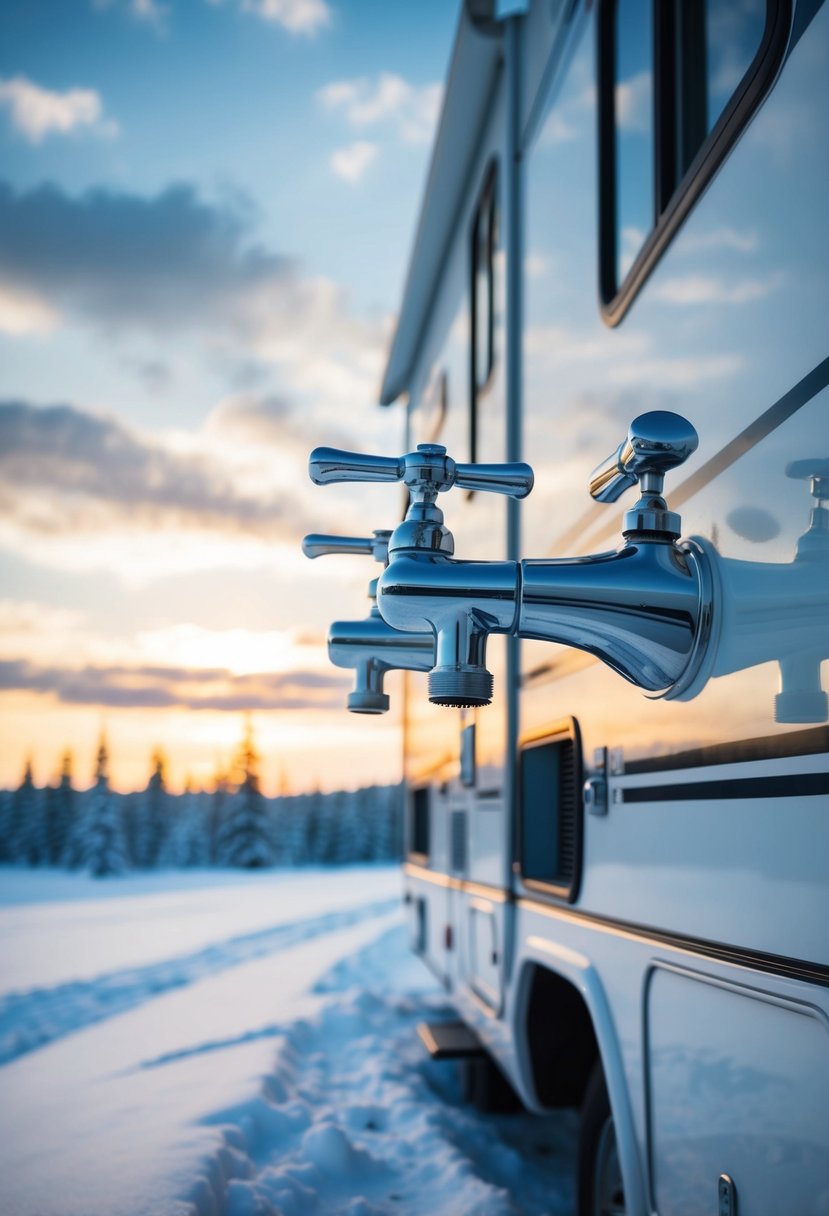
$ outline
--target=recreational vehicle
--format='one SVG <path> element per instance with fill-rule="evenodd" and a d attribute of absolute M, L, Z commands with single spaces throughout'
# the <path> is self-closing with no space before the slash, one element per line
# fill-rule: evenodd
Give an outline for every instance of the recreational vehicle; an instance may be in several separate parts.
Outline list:
<path fill-rule="evenodd" d="M 353 710 L 384 710 L 383 672 L 404 668 L 405 770 L 409 793 L 404 891 L 412 946 L 445 987 L 460 1022 L 427 1031 L 432 1049 L 489 1059 L 531 1111 L 580 1108 L 579 1212 L 672 1216 L 826 1216 L 829 1210 L 829 508 L 829 4 L 807 0 L 470 0 L 463 5 L 400 314 L 381 388 L 381 404 L 406 412 L 400 451 L 364 456 L 319 448 L 310 459 L 314 481 L 404 481 L 411 504 L 392 534 L 349 543 L 382 560 L 370 630 L 339 632 L 337 659 L 358 673 Z"/>

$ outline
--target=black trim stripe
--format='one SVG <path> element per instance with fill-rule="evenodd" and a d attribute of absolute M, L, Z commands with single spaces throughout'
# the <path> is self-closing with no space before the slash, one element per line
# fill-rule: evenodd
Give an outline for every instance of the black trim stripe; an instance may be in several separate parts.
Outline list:
<path fill-rule="evenodd" d="M 550 918 L 573 922 L 634 938 L 643 942 L 685 951 L 701 958 L 722 962 L 777 976 L 829 987 L 829 965 L 691 936 L 564 906 L 549 898 L 522 896 L 501 888 L 501 897 L 507 902 L 542 914 Z M 473 884 L 451 879 L 447 875 L 406 866 L 405 870 L 413 877 L 442 886 L 451 886 L 468 892 Z"/>
<path fill-rule="evenodd" d="M 781 977 L 817 984 L 829 988 L 829 965 L 685 935 L 570 908 L 561 908 L 551 904 L 527 898 L 519 898 L 517 904 L 557 919 L 576 921 L 620 934 L 634 937 L 644 942 L 682 950 L 702 958 L 718 961 Z"/>
<path fill-rule="evenodd" d="M 829 772 L 809 774 L 801 774 L 684 782 L 667 785 L 627 787 L 621 791 L 623 803 L 639 803 L 683 801 L 780 798 L 785 797 L 812 797 L 829 795 Z"/>
<path fill-rule="evenodd" d="M 625 761 L 625 775 L 665 771 L 775 759 L 785 759 L 829 752 L 829 727 L 822 726 L 814 728 L 743 740 L 732 741 L 691 749 L 671 755 Z"/>

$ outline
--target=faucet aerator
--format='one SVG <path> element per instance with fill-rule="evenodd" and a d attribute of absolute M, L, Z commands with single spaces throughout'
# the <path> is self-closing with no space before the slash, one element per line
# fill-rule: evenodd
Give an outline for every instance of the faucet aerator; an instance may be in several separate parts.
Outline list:
<path fill-rule="evenodd" d="M 491 703 L 493 687 L 493 678 L 490 672 L 483 668 L 462 669 L 463 668 L 436 668 L 431 671 L 428 678 L 429 699 L 431 703 L 452 708 L 474 708 L 486 706 Z"/>
<path fill-rule="evenodd" d="M 348 695 L 347 706 L 349 712 L 375 715 L 387 712 L 390 706 L 390 700 L 387 694 L 370 691 L 363 691 L 355 690 Z"/>

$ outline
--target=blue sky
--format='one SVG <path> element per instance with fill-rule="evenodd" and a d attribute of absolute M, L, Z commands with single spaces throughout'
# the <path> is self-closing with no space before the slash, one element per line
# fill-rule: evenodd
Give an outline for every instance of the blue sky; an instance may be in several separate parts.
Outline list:
<path fill-rule="evenodd" d="M 373 572 L 357 559 L 304 566 L 296 547 L 307 529 L 369 530 L 389 521 L 363 517 L 357 500 L 312 490 L 305 475 L 306 452 L 319 441 L 382 449 L 401 441 L 400 411 L 380 412 L 374 403 L 409 255 L 457 13 L 455 5 L 435 0 L 408 5 L 359 0 L 28 0 L 0 5 L 0 725 L 7 743 L 0 759 L 0 784 L 13 783 L 29 753 L 39 780 L 50 778 L 64 746 L 73 747 L 82 784 L 102 726 L 110 734 L 115 782 L 126 788 L 143 782 L 153 745 L 168 747 L 174 780 L 207 780 L 240 735 L 244 705 L 252 705 L 272 779 L 283 772 L 294 785 L 393 775 L 397 748 L 388 747 L 388 772 L 360 771 L 356 741 L 397 729 L 393 720 L 364 733 L 341 709 L 348 687 L 327 665 L 322 641 L 330 615 L 364 615 L 364 585 Z M 314 771 L 309 733 L 330 742 L 326 772 Z"/>

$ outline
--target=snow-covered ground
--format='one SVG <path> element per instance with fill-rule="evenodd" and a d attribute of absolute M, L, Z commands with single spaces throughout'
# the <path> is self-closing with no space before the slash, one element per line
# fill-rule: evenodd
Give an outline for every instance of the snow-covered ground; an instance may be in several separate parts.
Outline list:
<path fill-rule="evenodd" d="M 446 1014 L 444 994 L 406 948 L 395 868 L 362 868 L 245 874 L 211 871 L 96 882 L 82 877 L 0 869 L 0 1212 L 23 1216 L 314 1216 L 318 1214 L 433 1216 L 571 1213 L 574 1128 L 572 1117 L 484 1116 L 460 1104 L 454 1066 L 427 1061 L 413 1031 L 417 1021 Z"/>

